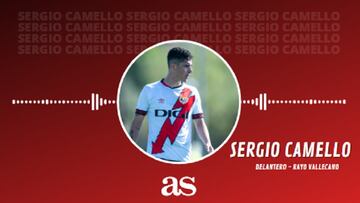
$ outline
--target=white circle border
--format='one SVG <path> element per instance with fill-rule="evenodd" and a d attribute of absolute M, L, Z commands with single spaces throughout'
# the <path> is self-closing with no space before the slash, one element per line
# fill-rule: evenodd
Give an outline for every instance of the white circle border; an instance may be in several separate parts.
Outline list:
<path fill-rule="evenodd" d="M 179 165 L 190 164 L 198 162 L 203 160 L 211 156 L 221 149 L 228 141 L 233 134 L 237 126 L 240 117 L 241 107 L 241 95 L 239 83 L 236 76 L 231 67 L 227 62 L 221 55 L 211 48 L 201 43 L 189 40 L 167 40 L 155 44 L 147 48 L 140 53 L 132 60 L 123 73 L 120 81 L 117 93 L 116 104 L 118 117 L 122 128 L 128 138 L 135 147 L 144 154 L 149 157 L 160 162 L 170 164 Z M 132 65 L 144 54 L 151 49 L 160 46 L 171 43 L 187 43 L 196 45 L 206 49 L 210 51 L 218 57 L 224 63 L 231 73 L 235 81 L 237 87 L 237 91 L 239 96 L 238 108 L 237 117 L 235 123 L 226 139 L 216 148 L 213 152 L 209 153 L 197 160 L 185 162 L 177 162 L 167 161 L 148 154 L 148 153 L 139 146 L 129 135 L 122 121 L 120 110 L 120 92 L 122 84 L 127 73 Z"/>

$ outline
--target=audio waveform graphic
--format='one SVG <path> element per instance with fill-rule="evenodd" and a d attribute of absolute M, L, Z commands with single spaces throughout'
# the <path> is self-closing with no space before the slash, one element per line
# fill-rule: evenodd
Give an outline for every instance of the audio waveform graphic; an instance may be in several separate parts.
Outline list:
<path fill-rule="evenodd" d="M 309 99 L 269 99 L 267 93 L 260 93 L 257 98 L 247 99 L 243 99 L 240 101 L 243 106 L 249 105 L 257 107 L 261 111 L 267 111 L 269 106 L 274 105 L 343 105 L 347 104 L 347 99 L 313 99 L 315 98 Z M 46 105 L 44 106 L 51 105 L 89 105 L 91 111 L 98 111 L 102 107 L 109 105 L 115 105 L 117 100 L 111 99 L 105 99 L 101 97 L 98 93 L 91 93 L 90 98 L 84 99 L 68 100 L 70 99 L 12 99 L 12 104 L 15 105 Z"/>
<path fill-rule="evenodd" d="M 84 99 L 68 100 L 70 99 L 12 99 L 12 104 L 15 105 L 46 105 L 44 106 L 53 105 L 89 105 L 91 109 L 91 111 L 97 111 L 102 107 L 109 105 L 113 105 L 116 104 L 116 100 L 109 99 L 105 99 L 101 97 L 100 97 L 98 93 L 91 93 L 91 94 L 90 98 Z"/>
<path fill-rule="evenodd" d="M 257 98 L 249 99 L 242 99 L 241 102 L 242 105 L 250 105 L 258 107 L 259 111 L 264 111 L 268 110 L 268 106 L 273 105 L 282 105 L 286 104 L 295 105 L 343 105 L 347 104 L 347 100 L 345 99 L 313 99 L 315 98 L 309 99 L 269 99 L 267 93 L 260 93 L 258 97 Z"/>

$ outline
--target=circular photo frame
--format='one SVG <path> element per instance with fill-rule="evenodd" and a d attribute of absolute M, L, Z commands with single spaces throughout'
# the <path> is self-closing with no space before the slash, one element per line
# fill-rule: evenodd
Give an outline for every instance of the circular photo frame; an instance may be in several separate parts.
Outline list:
<path fill-rule="evenodd" d="M 241 104 L 241 97 L 239 84 L 235 75 L 231 68 L 224 58 L 211 48 L 197 42 L 186 40 L 168 40 L 149 47 L 136 56 L 127 67 L 120 80 L 117 97 L 117 111 L 122 128 L 129 139 L 142 153 L 151 158 L 164 163 L 175 164 L 185 164 L 197 162 L 205 159 L 216 153 L 229 139 L 235 130 L 240 116 Z"/>

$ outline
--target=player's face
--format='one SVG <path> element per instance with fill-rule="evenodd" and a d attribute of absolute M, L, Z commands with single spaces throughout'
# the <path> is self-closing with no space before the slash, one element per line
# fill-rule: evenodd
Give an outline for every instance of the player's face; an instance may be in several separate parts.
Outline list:
<path fill-rule="evenodd" d="M 176 72 L 178 76 L 180 81 L 186 82 L 186 80 L 187 80 L 189 76 L 192 71 L 192 60 L 185 60 L 177 64 Z"/>

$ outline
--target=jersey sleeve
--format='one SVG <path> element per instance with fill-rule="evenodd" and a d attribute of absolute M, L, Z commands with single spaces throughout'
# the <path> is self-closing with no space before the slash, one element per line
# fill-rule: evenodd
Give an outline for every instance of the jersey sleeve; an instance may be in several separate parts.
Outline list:
<path fill-rule="evenodd" d="M 136 108 L 136 114 L 145 115 L 147 114 L 149 106 L 149 98 L 148 100 L 149 89 L 145 86 L 140 93 L 137 103 Z"/>
<path fill-rule="evenodd" d="M 194 108 L 192 114 L 192 118 L 195 119 L 204 118 L 204 114 L 201 104 L 201 100 L 200 95 L 197 90 L 194 91 L 195 99 Z"/>

